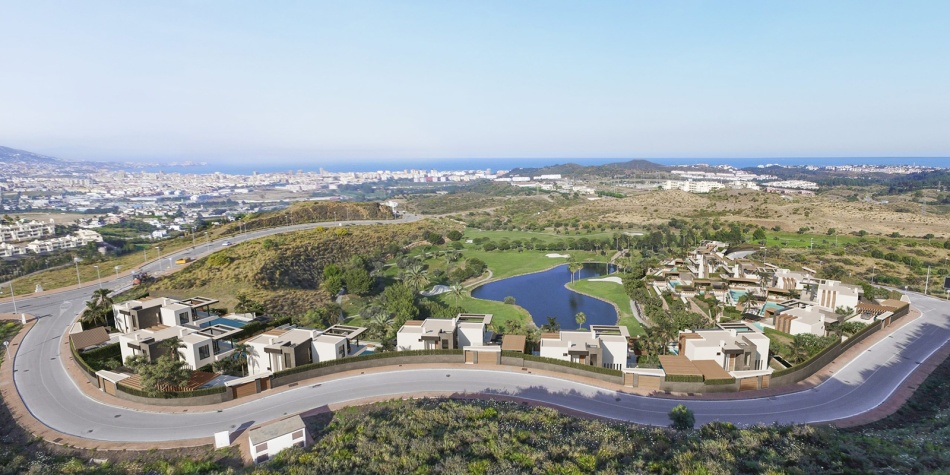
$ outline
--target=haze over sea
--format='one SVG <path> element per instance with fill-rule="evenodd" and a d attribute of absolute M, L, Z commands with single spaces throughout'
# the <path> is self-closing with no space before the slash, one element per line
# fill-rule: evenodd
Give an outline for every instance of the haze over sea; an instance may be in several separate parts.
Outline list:
<path fill-rule="evenodd" d="M 382 170 L 421 169 L 453 170 L 476 169 L 508 170 L 519 167 L 541 167 L 559 164 L 572 163 L 588 166 L 624 162 L 631 159 L 612 158 L 474 158 L 470 159 L 407 159 L 387 161 L 356 161 L 338 162 L 326 160 L 317 160 L 309 162 L 229 163 L 208 162 L 204 165 L 184 167 L 174 166 L 149 167 L 144 170 L 198 174 L 219 173 L 246 175 L 256 172 L 261 173 L 295 171 L 299 170 L 317 172 L 322 168 L 329 172 L 366 172 Z M 664 165 L 692 165 L 696 164 L 729 165 L 739 168 L 754 167 L 759 165 L 774 164 L 789 166 L 802 165 L 913 165 L 937 167 L 950 167 L 950 157 L 790 157 L 780 158 L 770 157 L 766 158 L 643 158 L 649 161 Z"/>

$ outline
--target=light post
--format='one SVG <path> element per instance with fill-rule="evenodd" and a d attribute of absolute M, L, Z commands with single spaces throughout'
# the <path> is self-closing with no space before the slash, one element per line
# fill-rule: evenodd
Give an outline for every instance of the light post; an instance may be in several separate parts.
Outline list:
<path fill-rule="evenodd" d="M 10 285 L 11 295 L 13 305 L 15 314 L 18 313 L 15 298 L 14 288 L 13 285 L 13 281 L 11 280 L 9 284 Z"/>
<path fill-rule="evenodd" d="M 210 236 L 209 236 L 207 231 L 204 232 L 206 239 L 206 252 L 208 252 L 210 248 Z"/>
<path fill-rule="evenodd" d="M 81 286 L 81 280 L 78 265 L 81 259 L 75 256 L 74 261 L 77 277 L 77 285 Z"/>
<path fill-rule="evenodd" d="M 192 241 L 193 239 L 192 248 L 196 247 L 195 246 L 195 228 L 196 227 L 192 226 Z"/>
<path fill-rule="evenodd" d="M 168 263 L 167 267 L 167 271 L 171 269 L 173 264 L 172 259 L 172 257 L 167 257 L 166 259 Z"/>
<path fill-rule="evenodd" d="M 99 265 L 94 265 L 93 267 L 96 269 L 97 273 L 98 287 L 100 291 L 102 289 L 101 280 L 101 276 L 100 269 Z"/>
<path fill-rule="evenodd" d="M 158 255 L 157 259 L 159 259 L 160 260 L 162 256 L 161 255 L 161 250 L 160 246 L 155 246 L 155 247 L 157 250 Z"/>
<path fill-rule="evenodd" d="M 117 265 L 113 267 L 116 275 L 116 279 L 118 282 L 119 276 L 119 270 L 121 266 Z"/>
<path fill-rule="evenodd" d="M 6 354 L 6 358 L 8 359 L 10 358 L 9 351 L 9 341 L 3 341 L 3 345 L 5 349 Z"/>

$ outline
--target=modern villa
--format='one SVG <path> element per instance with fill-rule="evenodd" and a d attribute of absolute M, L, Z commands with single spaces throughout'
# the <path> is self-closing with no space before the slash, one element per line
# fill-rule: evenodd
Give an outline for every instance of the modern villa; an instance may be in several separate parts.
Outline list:
<path fill-rule="evenodd" d="M 540 356 L 576 363 L 607 368 L 622 370 L 627 368 L 629 331 L 625 326 L 605 325 L 592 325 L 589 330 L 579 330 L 542 333 L 540 341 Z"/>
<path fill-rule="evenodd" d="M 441 319 L 431 318 L 424 320 L 409 320 L 397 331 L 396 351 L 442 349 L 459 349 L 471 346 L 485 346 L 491 339 L 491 333 L 488 329 L 492 319 L 492 314 L 460 314 L 452 319 Z"/>

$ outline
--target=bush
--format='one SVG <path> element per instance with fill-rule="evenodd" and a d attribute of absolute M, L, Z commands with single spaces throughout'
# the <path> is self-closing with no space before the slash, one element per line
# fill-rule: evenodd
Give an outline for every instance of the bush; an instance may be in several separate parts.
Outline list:
<path fill-rule="evenodd" d="M 676 430 L 682 431 L 683 430 L 692 429 L 695 424 L 695 417 L 692 411 L 685 406 L 681 404 L 675 407 L 670 411 L 669 416 L 671 423 L 670 427 Z"/>
<path fill-rule="evenodd" d="M 512 296 L 506 296 L 503 301 L 505 304 L 514 305 L 516 301 L 514 297 Z"/>

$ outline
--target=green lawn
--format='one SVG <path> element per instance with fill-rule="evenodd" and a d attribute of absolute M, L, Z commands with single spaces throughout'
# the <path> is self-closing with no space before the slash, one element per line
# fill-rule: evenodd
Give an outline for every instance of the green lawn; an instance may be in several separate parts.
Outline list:
<path fill-rule="evenodd" d="M 595 231 L 588 233 L 582 229 L 578 235 L 572 230 L 570 234 L 557 234 L 553 232 L 505 231 L 466 229 L 464 232 L 463 242 L 468 239 L 473 239 L 481 237 L 486 237 L 496 241 L 503 239 L 529 241 L 534 237 L 544 243 L 561 240 L 585 238 L 594 239 L 613 238 L 615 231 L 605 232 Z M 616 231 L 618 233 L 622 231 Z"/>
<path fill-rule="evenodd" d="M 530 314 L 521 307 L 500 302 L 473 298 L 467 295 L 459 301 L 459 305 L 468 313 L 473 313 L 492 314 L 493 318 L 492 322 L 495 327 L 502 326 L 507 326 L 507 323 L 514 320 L 518 320 L 527 326 L 531 320 Z M 436 296 L 430 298 L 438 300 L 450 306 L 456 306 L 455 296 L 451 293 L 447 293 Z"/>
<path fill-rule="evenodd" d="M 605 257 L 596 252 L 584 251 L 486 251 L 468 248 L 462 251 L 462 255 L 466 258 L 475 257 L 485 262 L 492 271 L 494 279 L 509 277 L 522 274 L 540 271 L 568 262 L 568 258 L 550 258 L 545 255 L 549 253 L 568 254 L 575 257 L 578 261 L 601 262 L 607 261 Z"/>
<path fill-rule="evenodd" d="M 596 296 L 612 303 L 618 308 L 620 320 L 619 324 L 627 327 L 631 336 L 638 336 L 644 334 L 644 330 L 642 326 L 633 316 L 630 307 L 630 298 L 626 293 L 622 285 L 611 282 L 602 282 L 590 281 L 590 279 L 577 280 L 572 284 L 568 284 L 568 287 L 590 295 Z"/>
<path fill-rule="evenodd" d="M 8 342 L 12 340 L 23 326 L 16 321 L 12 320 L 0 322 L 0 341 Z M 0 348 L 0 362 L 2 362 L 6 353 L 3 348 Z"/>

